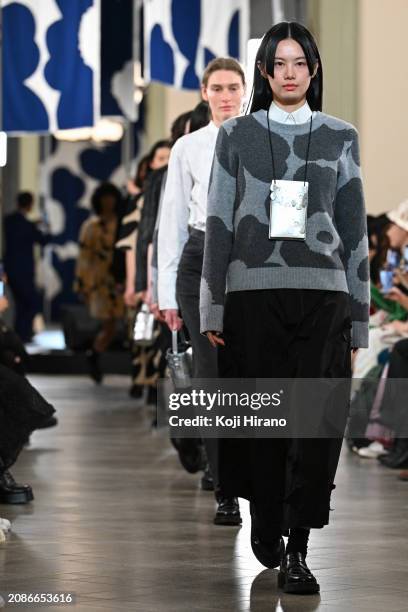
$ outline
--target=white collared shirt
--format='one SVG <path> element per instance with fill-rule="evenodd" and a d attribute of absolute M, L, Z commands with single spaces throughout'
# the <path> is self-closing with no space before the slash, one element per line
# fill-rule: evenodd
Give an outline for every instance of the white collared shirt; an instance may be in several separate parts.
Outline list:
<path fill-rule="evenodd" d="M 177 271 L 183 248 L 189 237 L 188 226 L 205 232 L 207 212 L 207 197 L 211 170 L 218 130 L 214 123 L 210 122 L 206 127 L 184 136 L 177 141 L 171 151 L 159 225 L 158 244 L 158 296 L 160 309 L 177 309 L 176 290 Z"/>
<path fill-rule="evenodd" d="M 314 114 L 311 110 L 309 105 L 307 102 L 301 107 L 295 111 L 289 113 L 279 107 L 276 103 L 272 101 L 269 111 L 269 118 L 274 121 L 285 124 L 302 124 L 308 122 Z"/>

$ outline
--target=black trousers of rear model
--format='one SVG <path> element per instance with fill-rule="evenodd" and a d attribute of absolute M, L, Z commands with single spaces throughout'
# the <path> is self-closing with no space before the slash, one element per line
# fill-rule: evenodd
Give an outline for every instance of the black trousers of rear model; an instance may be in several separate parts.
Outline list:
<path fill-rule="evenodd" d="M 218 350 L 220 376 L 227 378 L 324 378 L 349 378 L 351 374 L 350 331 L 351 327 L 349 297 L 347 293 L 318 290 L 276 289 L 233 292 L 226 296 L 224 327 L 225 347 Z M 225 439 L 219 440 L 219 470 L 221 486 L 227 495 L 239 496 L 250 500 L 259 519 L 270 527 L 272 532 L 284 532 L 293 527 L 323 527 L 329 521 L 330 499 L 342 443 L 342 438 L 289 439 L 265 438 Z M 305 419 L 307 411 L 305 399 Z"/>
<path fill-rule="evenodd" d="M 193 358 L 194 378 L 218 378 L 217 350 L 210 343 L 206 337 L 200 334 L 200 315 L 199 310 L 200 288 L 203 260 L 205 233 L 198 230 L 191 230 L 189 238 L 183 250 L 179 265 L 177 279 L 177 298 L 180 308 L 182 317 L 189 334 L 193 350 Z M 215 484 L 218 486 L 218 440 L 206 438 L 204 442 L 208 460 Z"/>

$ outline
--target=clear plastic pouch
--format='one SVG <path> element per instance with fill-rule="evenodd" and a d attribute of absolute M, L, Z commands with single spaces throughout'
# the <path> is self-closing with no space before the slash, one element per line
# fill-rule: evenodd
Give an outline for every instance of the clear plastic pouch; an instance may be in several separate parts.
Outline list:
<path fill-rule="evenodd" d="M 306 229 L 309 183 L 302 181 L 280 180 L 273 180 L 270 188 L 271 194 L 269 232 L 269 239 L 291 240 L 306 240 Z"/>

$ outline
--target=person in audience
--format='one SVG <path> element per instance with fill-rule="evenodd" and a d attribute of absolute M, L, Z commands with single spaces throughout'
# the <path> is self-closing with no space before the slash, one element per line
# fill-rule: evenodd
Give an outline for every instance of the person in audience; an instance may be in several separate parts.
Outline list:
<path fill-rule="evenodd" d="M 5 337 L 8 331 L 0 318 L 0 449 L 0 503 L 7 504 L 26 504 L 34 498 L 30 485 L 16 483 L 9 469 L 14 464 L 32 432 L 36 429 L 48 427 L 57 424 L 54 415 L 55 410 L 22 375 L 21 368 L 22 360 L 25 355 L 24 347 L 19 339 L 10 334 L 9 338 Z M 0 317 L 9 306 L 6 297 L 0 297 Z M 8 521 L 0 520 L 0 529 L 8 530 L 10 526 Z"/>
<path fill-rule="evenodd" d="M 387 376 L 387 382 L 382 400 L 381 421 L 395 432 L 395 437 L 390 452 L 379 456 L 378 459 L 382 465 L 395 469 L 408 468 L 408 413 L 406 400 L 407 396 L 408 370 L 408 321 L 402 322 L 394 322 L 398 324 L 397 328 L 400 335 L 407 337 L 398 341 L 391 350 Z M 408 296 L 397 296 L 408 312 Z"/>
<path fill-rule="evenodd" d="M 400 205 L 386 214 L 391 223 L 387 230 L 387 235 L 389 242 L 391 248 L 398 251 L 402 254 L 404 248 L 408 243 L 408 199 L 400 203 Z"/>
<path fill-rule="evenodd" d="M 367 216 L 369 246 L 371 307 L 370 315 L 369 346 L 367 350 L 357 352 L 352 359 L 354 383 L 350 417 L 347 435 L 347 442 L 350 449 L 361 457 L 374 459 L 386 453 L 392 439 L 392 431 L 381 420 L 381 408 L 384 389 L 387 380 L 389 352 L 399 337 L 397 327 L 407 318 L 408 312 L 393 296 L 393 291 L 387 294 L 383 292 L 380 280 L 380 271 L 387 262 L 390 245 L 387 235 L 390 221 L 385 213 L 377 217 Z M 396 322 L 391 326 L 386 324 Z"/>
<path fill-rule="evenodd" d="M 219 376 L 229 378 L 349 378 L 351 373 L 351 351 L 368 345 L 369 281 L 366 217 L 360 169 L 358 133 L 352 125 L 322 112 L 322 66 L 317 45 L 309 31 L 300 24 L 284 22 L 273 26 L 264 36 L 256 57 L 253 100 L 250 115 L 227 121 L 219 130 L 208 196 L 208 211 L 200 298 L 201 332 L 206 334 L 211 345 L 219 347 Z M 270 568 L 280 566 L 277 585 L 288 593 L 317 593 L 320 586 L 305 562 L 310 529 L 320 529 L 329 523 L 330 503 L 342 439 L 320 437 L 316 439 L 223 438 L 220 447 L 220 479 L 228 494 L 246 498 L 250 501 L 252 550 L 260 562 Z M 291 182 L 291 188 L 309 185 L 305 225 L 299 217 L 289 224 L 288 206 L 276 207 L 279 202 L 303 210 L 305 192 L 293 203 L 293 195 L 280 196 L 287 186 L 280 179 Z M 348 402 L 344 397 L 344 405 L 338 406 L 342 421 L 345 426 Z M 305 424 L 314 405 L 306 401 L 304 417 Z M 289 535 L 286 551 L 282 535 Z"/>
<path fill-rule="evenodd" d="M 367 227 L 369 246 L 370 276 L 372 285 L 378 286 L 380 281 L 379 273 L 386 259 L 387 250 L 389 249 L 389 241 L 387 237 L 386 231 L 390 225 L 390 221 L 385 213 L 376 217 L 371 215 L 367 215 Z"/>
<path fill-rule="evenodd" d="M 101 328 L 95 339 L 91 350 L 87 353 L 90 369 L 90 375 L 96 383 L 101 383 L 103 376 L 100 364 L 100 354 L 107 350 L 115 336 L 117 321 L 124 318 L 124 309 L 123 292 L 115 277 L 113 268 L 114 260 L 114 249 L 117 236 L 122 204 L 122 195 L 116 186 L 110 183 L 102 183 L 93 193 L 91 203 L 94 214 L 82 225 L 79 238 L 79 252 L 75 274 L 75 289 L 87 306 L 91 315 L 101 323 Z"/>
<path fill-rule="evenodd" d="M 28 218 L 34 206 L 34 198 L 31 192 L 20 192 L 17 197 L 17 211 L 6 216 L 4 223 L 5 246 L 4 263 L 9 285 L 12 291 L 15 304 L 15 330 L 24 343 L 30 342 L 33 335 L 33 319 L 41 310 L 41 298 L 35 284 L 35 271 L 34 248 L 35 244 L 45 246 L 52 238 L 40 230 L 38 224 Z"/>
<path fill-rule="evenodd" d="M 408 231 L 403 227 L 408 227 L 406 216 L 408 212 L 408 202 L 404 202 L 388 213 L 377 218 L 368 217 L 370 272 L 371 283 L 370 287 L 371 301 L 371 309 L 368 350 L 357 352 L 353 359 L 353 378 L 363 380 L 378 363 L 378 358 L 385 350 L 390 349 L 399 338 L 398 326 L 407 318 L 408 313 L 399 300 L 394 298 L 397 294 L 394 290 L 390 293 L 384 293 L 381 286 L 379 275 L 381 269 L 386 262 L 387 253 L 392 249 L 402 254 L 404 245 L 408 242 Z M 395 285 L 397 290 L 399 284 L 404 282 L 404 276 L 397 268 L 394 272 Z"/>
<path fill-rule="evenodd" d="M 204 127 L 179 139 L 172 149 L 161 212 L 158 236 L 158 291 L 159 307 L 171 331 L 180 330 L 184 323 L 188 331 L 193 350 L 194 378 L 217 378 L 217 350 L 210 346 L 200 333 L 199 318 L 199 294 L 203 255 L 207 205 L 207 195 L 215 144 L 219 128 L 224 121 L 241 113 L 245 87 L 245 75 L 239 63 L 231 58 L 216 58 L 209 63 L 202 78 L 202 97 L 210 105 L 211 121 Z M 241 521 L 238 500 L 235 496 L 227 496 L 220 485 L 218 478 L 218 440 L 214 438 L 204 440 L 209 465 L 202 480 L 202 488 L 215 488 L 217 507 L 213 523 L 223 525 L 239 525 Z"/>

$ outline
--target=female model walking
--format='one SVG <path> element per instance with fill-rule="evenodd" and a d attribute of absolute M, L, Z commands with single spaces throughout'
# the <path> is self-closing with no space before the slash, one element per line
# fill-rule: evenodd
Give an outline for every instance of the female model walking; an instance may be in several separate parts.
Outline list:
<path fill-rule="evenodd" d="M 202 333 L 206 333 L 212 345 L 219 346 L 219 376 L 250 378 L 289 378 L 350 377 L 351 349 L 368 345 L 369 282 L 366 220 L 360 171 L 358 134 L 352 125 L 321 112 L 323 83 L 322 64 L 315 41 L 307 29 L 296 23 L 281 23 L 268 30 L 257 53 L 251 114 L 230 120 L 220 126 L 210 183 L 200 304 Z M 220 482 L 229 495 L 244 497 L 250 501 L 252 523 L 251 542 L 254 553 L 267 568 L 280 566 L 279 586 L 290 593 L 316 593 L 320 587 L 306 564 L 307 546 L 310 528 L 321 528 L 329 522 L 330 497 L 341 447 L 340 439 L 247 439 L 221 440 L 219 466 Z M 285 551 L 282 535 L 290 536 Z"/>

